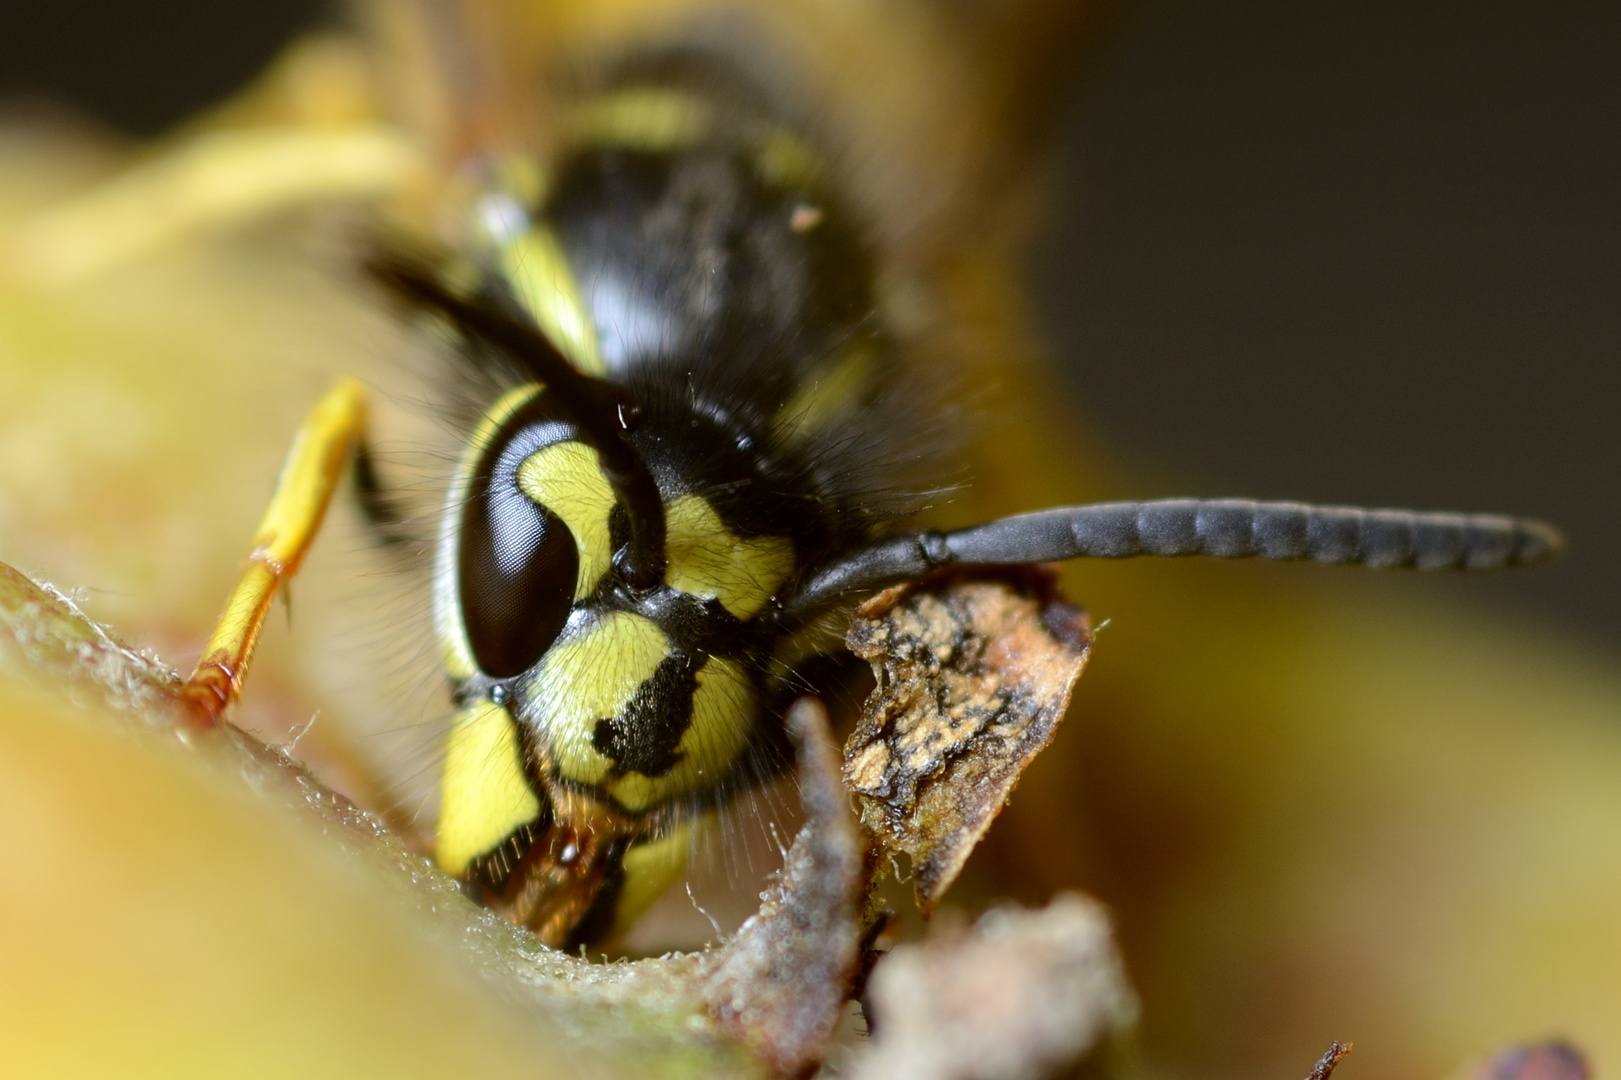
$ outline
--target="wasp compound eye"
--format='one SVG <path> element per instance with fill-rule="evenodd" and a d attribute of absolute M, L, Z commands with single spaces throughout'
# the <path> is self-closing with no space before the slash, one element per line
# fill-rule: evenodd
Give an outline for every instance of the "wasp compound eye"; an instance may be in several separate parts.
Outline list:
<path fill-rule="evenodd" d="M 478 667 L 491 677 L 506 678 L 519 674 L 534 664 L 560 633 L 571 607 L 578 566 L 575 542 L 564 523 L 549 511 L 533 503 L 514 485 L 494 485 L 472 497 L 465 520 L 459 570 L 460 601 L 467 635 Z"/>
<path fill-rule="evenodd" d="M 557 638 L 568 617 L 575 595 L 580 563 L 576 539 L 563 519 L 524 490 L 519 477 L 526 461 L 566 438 L 568 427 L 558 420 L 535 417 L 533 403 L 500 429 L 471 476 L 462 516 L 457 557 L 457 586 L 461 617 L 475 663 L 487 676 L 507 679 L 532 667 Z"/>

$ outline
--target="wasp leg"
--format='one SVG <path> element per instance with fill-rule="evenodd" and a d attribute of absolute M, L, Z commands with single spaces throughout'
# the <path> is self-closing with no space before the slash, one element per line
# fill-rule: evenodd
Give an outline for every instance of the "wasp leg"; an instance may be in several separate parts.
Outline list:
<path fill-rule="evenodd" d="M 291 126 L 255 130 L 211 132 L 183 142 L 178 147 L 48 211 L 20 229 L 14 239 L 19 264 L 30 282 L 64 286 L 193 234 L 259 217 L 283 208 L 326 199 L 376 197 L 397 191 L 421 170 L 420 157 L 403 135 L 382 125 L 369 124 L 336 131 Z"/>
<path fill-rule="evenodd" d="M 295 573 L 320 525 L 341 475 L 351 446 L 361 439 L 365 424 L 364 388 L 357 380 L 345 379 L 332 388 L 310 413 L 297 434 L 280 473 L 274 493 L 259 526 L 246 570 L 235 587 L 195 670 L 181 693 L 192 709 L 195 722 L 204 727 L 213 727 L 238 697 L 263 624 L 278 588 Z"/>
<path fill-rule="evenodd" d="M 392 549 L 414 550 L 422 545 L 423 539 L 414 528 L 416 524 L 399 502 L 387 489 L 377 472 L 373 453 L 367 441 L 361 437 L 354 444 L 353 469 L 356 495 L 361 513 L 377 539 L 384 545 Z"/>

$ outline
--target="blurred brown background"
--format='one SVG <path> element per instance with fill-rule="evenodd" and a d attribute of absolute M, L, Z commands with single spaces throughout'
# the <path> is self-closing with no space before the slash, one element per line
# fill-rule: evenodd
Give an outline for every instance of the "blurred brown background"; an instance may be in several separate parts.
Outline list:
<path fill-rule="evenodd" d="M 1081 405 L 1128 471 L 1107 481 L 1123 494 L 1234 494 L 1503 510 L 1545 515 L 1568 527 L 1575 549 L 1557 568 L 1523 575 L 1446 580 L 1194 563 L 1087 568 L 1075 594 L 1118 622 L 1080 694 L 1089 717 L 1038 763 L 981 861 L 984 879 L 1033 903 L 1079 883 L 1116 904 L 1160 1075 L 1297 1076 L 1330 1037 L 1356 1036 L 1369 1075 L 1435 1078 L 1498 1040 L 1570 1030 L 1593 1040 L 1612 1030 L 1614 918 L 1621 714 L 1597 670 L 1621 655 L 1617 442 L 1603 416 L 1617 399 L 1621 75 L 1612 60 L 1621 14 L 1596 4 L 1140 2 L 1073 85 L 1050 186 L 1054 206 L 1030 275 L 1054 350 Z M 13 1 L 0 6 L 0 92 L 66 100 L 130 135 L 150 134 L 227 94 L 326 9 L 322 2 L 205 5 Z M 1419 602 L 1439 595 L 1475 608 L 1460 618 Z M 288 355 L 281 338 L 256 344 L 260 358 Z"/>
<path fill-rule="evenodd" d="M 1612 414 L 1621 391 L 1621 235 L 1621 8 L 1591 0 L 1532 3 L 1443 0 L 1302 4 L 1281 0 L 1144 0 L 1130 10 L 1104 51 L 1076 80 L 1058 141 L 1052 216 L 1031 268 L 1036 297 L 1057 357 L 1086 412 L 1118 455 L 1142 469 L 1140 494 L 1206 493 L 1507 511 L 1545 516 L 1566 526 L 1574 545 L 1566 562 L 1537 574 L 1422 584 L 1484 604 L 1520 624 L 1563 626 L 1621 657 L 1620 440 Z M 0 91 L 66 101 L 130 134 L 150 134 L 227 94 L 259 68 L 287 38 L 327 16 L 323 0 L 272 0 L 224 5 L 181 0 L 12 0 L 0 7 Z"/>

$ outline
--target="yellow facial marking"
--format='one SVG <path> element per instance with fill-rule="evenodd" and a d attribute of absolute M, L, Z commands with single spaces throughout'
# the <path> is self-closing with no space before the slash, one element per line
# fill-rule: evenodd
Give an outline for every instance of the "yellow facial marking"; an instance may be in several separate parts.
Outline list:
<path fill-rule="evenodd" d="M 577 284 L 556 236 L 544 226 L 535 226 L 504 245 L 499 252 L 499 267 L 515 295 L 550 340 L 577 369 L 588 375 L 600 376 L 607 373 L 600 352 L 595 327 L 579 293 Z"/>
<path fill-rule="evenodd" d="M 665 579 L 672 588 L 707 599 L 718 599 L 725 609 L 741 620 L 753 616 L 794 569 L 793 544 L 784 537 L 741 538 L 730 532 L 706 499 L 691 494 L 674 499 L 666 508 L 668 562 Z"/>
<path fill-rule="evenodd" d="M 712 110 L 704 101 L 680 91 L 655 87 L 633 87 L 586 102 L 571 112 L 567 121 L 568 134 L 575 140 L 589 145 L 655 152 L 664 152 L 694 145 L 708 132 L 712 121 Z"/>
<path fill-rule="evenodd" d="M 614 763 L 595 748 L 592 742 L 598 720 L 620 716 L 640 686 L 652 676 L 670 648 L 665 634 L 653 623 L 640 615 L 615 611 L 600 618 L 575 634 L 567 630 L 546 656 L 542 668 L 529 688 L 529 697 L 535 704 L 538 725 L 545 738 L 560 776 L 577 783 L 596 785 L 605 779 Z"/>
<path fill-rule="evenodd" d="M 640 811 L 670 797 L 711 788 L 726 776 L 750 737 L 755 709 L 754 692 L 745 674 L 734 661 L 712 656 L 698 673 L 690 725 L 679 743 L 681 759 L 667 775 L 653 779 L 633 772 L 609 785 L 608 792 L 628 810 Z"/>
<path fill-rule="evenodd" d="M 471 678 L 477 670 L 462 622 L 457 587 L 457 533 L 460 523 L 458 510 L 466 501 L 478 458 L 505 422 L 543 389 L 539 384 L 528 384 L 506 392 L 486 413 L 473 432 L 451 488 L 441 530 L 434 573 L 434 602 L 435 624 L 447 673 L 455 679 Z"/>
<path fill-rule="evenodd" d="M 548 446 L 532 455 L 520 464 L 516 481 L 524 494 L 563 520 L 575 539 L 580 558 L 575 594 L 576 601 L 589 595 L 610 567 L 612 555 L 609 528 L 609 516 L 615 502 L 614 493 L 601 471 L 597 451 L 579 442 L 570 440 Z"/>
<path fill-rule="evenodd" d="M 441 868 L 451 875 L 460 876 L 475 858 L 493 849 L 517 828 L 540 817 L 541 804 L 526 780 L 516 724 L 505 708 L 486 701 L 458 713 L 451 729 L 443 777 L 440 817 L 436 839 L 436 859 Z"/>

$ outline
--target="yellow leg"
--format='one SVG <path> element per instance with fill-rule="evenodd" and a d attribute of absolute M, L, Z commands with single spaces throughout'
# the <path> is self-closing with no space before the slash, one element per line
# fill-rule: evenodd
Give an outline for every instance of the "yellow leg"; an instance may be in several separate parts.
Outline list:
<path fill-rule="evenodd" d="M 358 381 L 346 378 L 331 389 L 305 419 L 286 458 L 274 492 L 259 527 L 248 563 L 182 696 L 193 709 L 193 719 L 204 728 L 214 726 L 239 695 L 262 626 L 279 586 L 294 574 L 320 526 L 352 445 L 362 436 L 365 424 L 364 389 Z"/>
<path fill-rule="evenodd" d="M 420 155 L 403 135 L 377 124 L 332 131 L 294 127 L 205 133 L 43 214 L 9 238 L 11 259 L 24 281 L 61 287 L 135 258 L 147 251 L 209 229 L 252 220 L 287 207 L 328 199 L 380 197 L 395 193 L 423 172 Z"/>

